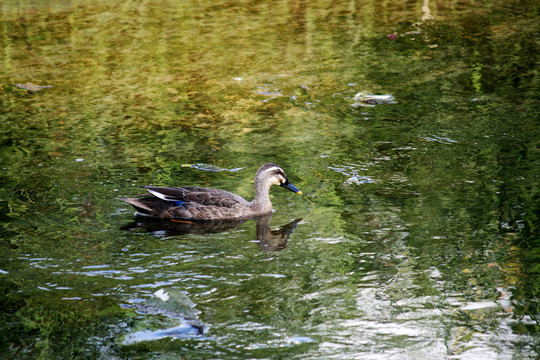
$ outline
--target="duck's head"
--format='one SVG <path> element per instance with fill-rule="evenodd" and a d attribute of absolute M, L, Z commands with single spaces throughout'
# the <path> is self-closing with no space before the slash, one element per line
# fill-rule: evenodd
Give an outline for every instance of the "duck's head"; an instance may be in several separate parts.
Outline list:
<path fill-rule="evenodd" d="M 302 194 L 302 192 L 293 185 L 288 179 L 285 173 L 282 168 L 275 164 L 267 163 L 260 167 L 256 174 L 255 178 L 255 182 L 258 183 L 258 182 L 265 183 L 269 187 L 272 185 L 278 185 L 285 188 L 298 194 Z"/>

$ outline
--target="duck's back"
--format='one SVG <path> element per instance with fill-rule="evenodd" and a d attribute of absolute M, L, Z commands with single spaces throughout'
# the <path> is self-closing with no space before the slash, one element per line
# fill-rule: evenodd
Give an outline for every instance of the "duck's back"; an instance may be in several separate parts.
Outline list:
<path fill-rule="evenodd" d="M 171 190 L 176 200 L 192 203 L 192 205 L 197 204 L 207 206 L 213 206 L 227 208 L 232 208 L 238 205 L 245 205 L 249 204 L 245 199 L 231 192 L 219 189 L 198 187 L 194 186 L 187 186 L 189 187 L 175 188 L 165 188 Z M 150 191 L 153 187 L 145 187 Z"/>
<path fill-rule="evenodd" d="M 150 193 L 134 198 L 123 199 L 134 206 L 140 214 L 158 217 L 166 219 L 173 218 L 200 220 L 209 220 L 242 218 L 251 215 L 251 211 L 250 203 L 240 196 L 224 190 L 212 188 L 206 188 L 193 186 L 181 187 L 164 187 L 142 186 L 147 189 Z"/>

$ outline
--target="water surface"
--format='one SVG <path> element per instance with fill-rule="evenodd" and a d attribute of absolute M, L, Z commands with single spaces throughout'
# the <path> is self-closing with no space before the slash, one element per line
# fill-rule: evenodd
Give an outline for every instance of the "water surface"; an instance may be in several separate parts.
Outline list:
<path fill-rule="evenodd" d="M 538 54 L 538 4 L 525 1 L 456 2 L 292 1 L 198 1 L 8 1 L 0 5 L 0 170 L 0 211 L 1 357 L 25 359 L 99 358 L 104 359 L 194 358 L 411 359 L 531 359 L 539 356 L 539 193 L 540 156 Z M 303 195 L 272 188 L 273 218 L 206 232 L 168 224 L 141 222 L 119 198 L 141 193 L 140 185 L 220 187 L 251 199 L 254 173 L 266 161 L 280 164 Z M 359 93 L 392 96 L 392 101 L 360 101 Z"/>

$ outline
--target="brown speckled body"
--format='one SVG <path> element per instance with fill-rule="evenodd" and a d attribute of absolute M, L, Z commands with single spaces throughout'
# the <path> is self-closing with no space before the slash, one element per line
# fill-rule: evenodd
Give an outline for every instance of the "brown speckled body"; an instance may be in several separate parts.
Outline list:
<path fill-rule="evenodd" d="M 277 165 L 269 163 L 262 166 L 257 172 L 255 178 L 255 199 L 250 202 L 239 196 L 225 190 L 190 186 L 186 187 L 162 187 L 144 186 L 150 193 L 131 198 L 121 199 L 135 207 L 139 214 L 167 219 L 219 220 L 224 219 L 242 219 L 267 214 L 273 210 L 269 195 L 269 190 L 272 185 L 279 185 L 297 193 L 302 194 L 288 180 L 283 170 Z"/>

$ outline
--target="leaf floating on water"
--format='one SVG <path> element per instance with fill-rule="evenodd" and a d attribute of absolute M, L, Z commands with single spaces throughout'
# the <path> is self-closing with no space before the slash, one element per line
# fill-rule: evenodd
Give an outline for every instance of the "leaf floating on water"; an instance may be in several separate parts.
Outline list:
<path fill-rule="evenodd" d="M 15 84 L 15 86 L 21 89 L 24 89 L 33 92 L 41 91 L 43 89 L 47 88 L 51 88 L 54 86 L 43 86 L 27 82 L 28 83 L 20 84 Z"/>
<path fill-rule="evenodd" d="M 379 95 L 375 95 L 371 93 L 363 92 L 358 92 L 352 99 L 356 102 L 352 104 L 353 107 L 357 107 L 364 106 L 373 107 L 378 104 L 396 104 L 395 97 L 390 94 Z"/>

